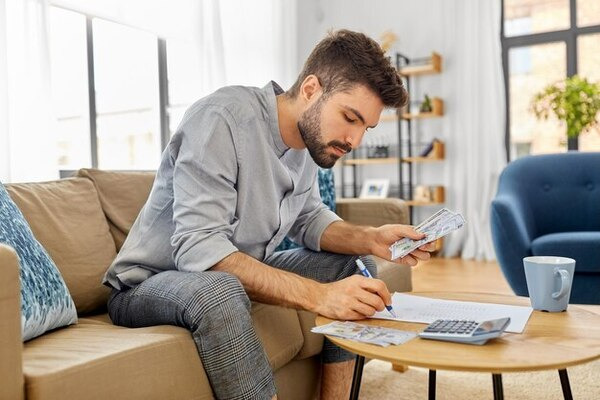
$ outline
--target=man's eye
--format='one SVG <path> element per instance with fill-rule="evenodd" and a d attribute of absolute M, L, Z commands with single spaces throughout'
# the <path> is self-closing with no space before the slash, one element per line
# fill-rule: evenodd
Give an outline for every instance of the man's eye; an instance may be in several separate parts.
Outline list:
<path fill-rule="evenodd" d="M 347 121 L 351 123 L 353 123 L 357 120 L 355 119 L 353 119 L 349 117 L 345 114 L 344 113 L 344 117 L 346 120 Z"/>

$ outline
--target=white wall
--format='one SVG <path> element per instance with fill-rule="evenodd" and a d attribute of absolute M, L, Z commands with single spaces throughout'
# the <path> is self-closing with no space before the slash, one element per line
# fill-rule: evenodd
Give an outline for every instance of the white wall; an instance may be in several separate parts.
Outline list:
<path fill-rule="evenodd" d="M 298 15 L 298 59 L 300 63 L 304 61 L 314 46 L 329 30 L 343 28 L 360 31 L 378 40 L 383 32 L 391 30 L 399 37 L 390 52 L 398 51 L 412 58 L 428 56 L 433 51 L 439 52 L 443 58 L 443 69 L 447 72 L 452 69 L 454 47 L 452 38 L 454 30 L 450 19 L 445 17 L 451 12 L 452 2 L 441 0 L 423 0 L 418 2 L 405 0 L 304 0 L 299 2 Z M 447 100 L 451 90 L 457 90 L 450 80 L 450 74 L 424 76 L 411 82 L 411 98 L 419 100 L 426 94 L 443 97 L 447 116 L 441 119 L 422 120 L 413 125 L 413 138 L 419 141 L 427 142 L 435 137 L 445 140 L 448 133 L 453 105 Z M 417 182 L 430 185 L 446 185 L 450 181 L 448 163 L 448 162 L 422 164 L 417 166 Z M 376 166 L 361 167 L 359 171 L 359 180 L 370 178 L 389 178 L 393 186 L 398 184 L 397 164 Z M 366 135 L 372 135 L 379 131 L 390 134 L 397 142 L 395 122 L 381 122 L 379 127 Z M 430 208 L 416 208 L 415 220 L 419 221 L 434 211 Z M 334 170 L 337 187 L 341 182 L 339 164 Z M 351 180 L 352 171 L 350 167 L 346 167 L 346 181 Z M 460 154 L 449 152 L 447 147 L 447 158 L 460 157 Z"/>

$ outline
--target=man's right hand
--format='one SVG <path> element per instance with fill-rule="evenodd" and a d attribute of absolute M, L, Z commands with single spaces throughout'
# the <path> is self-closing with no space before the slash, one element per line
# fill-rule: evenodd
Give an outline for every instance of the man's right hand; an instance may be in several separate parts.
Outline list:
<path fill-rule="evenodd" d="M 392 301 L 391 296 L 385 284 L 382 280 L 369 278 L 359 275 L 353 275 L 342 280 L 330 283 L 322 284 L 318 299 L 316 299 L 315 311 L 319 314 L 329 318 L 341 320 L 357 320 L 372 316 L 377 311 L 383 311 L 386 305 L 390 305 Z"/>

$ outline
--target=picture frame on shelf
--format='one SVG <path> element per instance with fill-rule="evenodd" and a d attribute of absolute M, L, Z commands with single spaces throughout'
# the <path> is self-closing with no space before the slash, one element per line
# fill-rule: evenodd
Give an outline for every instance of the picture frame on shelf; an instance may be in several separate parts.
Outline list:
<path fill-rule="evenodd" d="M 359 198 L 386 198 L 388 194 L 389 188 L 390 179 L 366 179 L 363 183 L 360 194 L 359 193 Z"/>

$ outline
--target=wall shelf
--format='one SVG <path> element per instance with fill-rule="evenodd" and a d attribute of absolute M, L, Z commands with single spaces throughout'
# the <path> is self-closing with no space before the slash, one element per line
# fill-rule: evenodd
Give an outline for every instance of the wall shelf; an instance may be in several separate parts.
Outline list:
<path fill-rule="evenodd" d="M 425 162 L 429 162 L 442 161 L 445 159 L 443 158 L 423 157 L 405 157 L 401 159 L 403 160 L 401 161 L 409 163 L 410 162 L 414 163 Z"/>
<path fill-rule="evenodd" d="M 435 96 L 432 100 L 432 112 L 406 113 L 402 113 L 402 119 L 408 120 L 412 119 L 416 119 L 435 118 L 440 117 L 444 115 L 444 104 L 442 99 Z"/>
<path fill-rule="evenodd" d="M 419 201 L 409 200 L 405 200 L 405 203 L 410 206 L 433 206 L 442 205 L 445 203 L 441 202 L 431 202 Z"/>
<path fill-rule="evenodd" d="M 403 109 L 400 113 L 401 120 L 398 124 L 399 143 L 407 143 L 407 145 L 399 147 L 399 157 L 401 161 L 399 165 L 400 189 L 400 197 L 405 199 L 410 208 L 411 224 L 413 220 L 414 207 L 433 206 L 442 206 L 445 201 L 445 188 L 441 186 L 432 186 L 419 184 L 415 173 L 416 165 L 420 163 L 426 163 L 436 161 L 443 161 L 445 157 L 444 143 L 436 139 L 432 141 L 424 154 L 413 154 L 414 149 L 415 121 L 432 118 L 439 118 L 444 116 L 444 101 L 438 97 L 431 97 L 431 112 L 407 112 L 412 110 Z M 438 53 L 432 52 L 430 57 L 420 58 L 410 58 L 401 54 L 397 54 L 396 61 L 398 70 L 406 83 L 407 92 L 411 92 L 411 84 L 423 75 L 439 74 L 442 70 L 442 58 Z M 406 187 L 407 191 L 402 189 Z"/>
<path fill-rule="evenodd" d="M 392 158 L 371 158 L 351 159 L 343 160 L 343 165 L 367 165 L 372 164 L 370 165 L 377 164 L 396 164 L 400 160 L 396 157 Z"/>
<path fill-rule="evenodd" d="M 445 188 L 442 186 L 433 186 L 429 188 L 428 192 L 429 192 L 427 197 L 423 199 L 412 199 L 405 202 L 411 206 L 428 206 L 441 205 L 445 203 Z"/>
<path fill-rule="evenodd" d="M 399 69 L 399 73 L 404 76 L 412 76 L 434 74 L 438 74 L 442 71 L 441 64 L 441 57 L 437 52 L 432 52 L 431 57 L 426 59 L 420 60 L 418 61 L 426 61 L 422 64 L 414 65 L 408 65 L 404 66 Z"/>
<path fill-rule="evenodd" d="M 358 172 L 363 168 L 376 165 L 392 165 L 397 166 L 398 176 L 398 185 L 394 195 L 405 200 L 410 209 L 410 219 L 412 224 L 414 207 L 433 206 L 442 206 L 445 201 L 445 187 L 419 183 L 415 171 L 421 164 L 445 161 L 445 147 L 442 140 L 432 139 L 424 149 L 422 140 L 415 140 L 417 120 L 424 120 L 443 117 L 445 112 L 444 101 L 438 97 L 431 97 L 431 112 L 421 112 L 407 108 L 396 109 L 381 116 L 380 122 L 395 122 L 398 135 L 398 141 L 394 148 L 390 146 L 385 155 L 392 155 L 396 157 L 374 158 L 366 158 L 370 153 L 353 152 L 341 160 L 342 170 L 342 184 L 341 197 L 346 197 L 347 193 L 344 176 L 346 167 L 351 169 L 352 180 L 351 189 L 354 197 L 358 197 L 361 184 Z M 411 58 L 396 52 L 396 68 L 405 83 L 407 92 L 411 93 L 411 83 L 418 80 L 418 76 L 438 74 L 442 71 L 442 57 L 433 51 L 429 57 L 419 58 Z"/>

